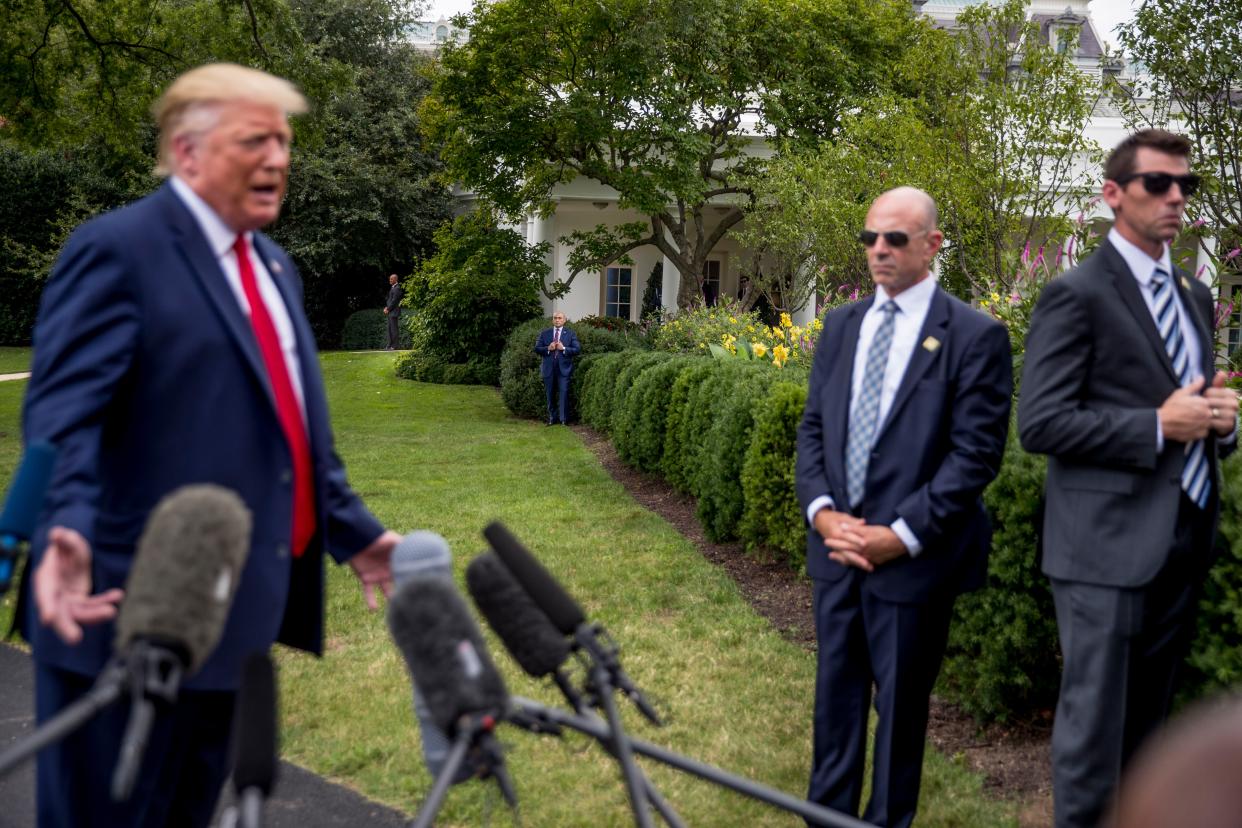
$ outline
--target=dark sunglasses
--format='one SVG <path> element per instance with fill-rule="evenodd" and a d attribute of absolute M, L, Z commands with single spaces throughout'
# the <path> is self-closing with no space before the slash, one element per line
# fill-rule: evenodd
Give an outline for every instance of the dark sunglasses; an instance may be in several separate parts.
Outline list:
<path fill-rule="evenodd" d="M 1144 172 L 1125 175 L 1116 179 L 1116 183 L 1123 187 L 1131 181 L 1138 179 L 1142 180 L 1144 189 L 1150 194 L 1159 195 L 1166 193 L 1174 182 L 1178 184 L 1182 194 L 1186 197 L 1192 196 L 1198 189 L 1200 182 L 1200 177 L 1195 174 L 1189 174 L 1176 176 L 1168 173 L 1158 172 Z"/>
<path fill-rule="evenodd" d="M 882 233 L 868 230 L 859 231 L 858 240 L 867 248 L 873 247 L 881 235 L 890 247 L 899 248 L 906 246 L 910 240 L 910 235 L 903 231 L 887 231 Z M 921 231 L 913 235 L 923 235 L 928 231 Z"/>

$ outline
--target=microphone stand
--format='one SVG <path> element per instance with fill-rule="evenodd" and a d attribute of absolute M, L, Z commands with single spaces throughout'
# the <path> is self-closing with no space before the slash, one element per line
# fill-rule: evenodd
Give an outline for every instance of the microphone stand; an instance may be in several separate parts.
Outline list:
<path fill-rule="evenodd" d="M 753 781 L 638 739 L 631 739 L 633 751 L 722 787 L 800 816 L 810 824 L 835 828 L 874 828 L 869 823 L 765 786 Z M 518 715 L 510 717 L 507 721 L 537 733 L 555 732 L 557 728 L 566 727 L 592 737 L 605 744 L 612 738 L 608 725 L 597 718 L 572 713 L 521 697 L 512 697 Z M 532 720 L 538 723 L 534 727 L 528 725 Z"/>
<path fill-rule="evenodd" d="M 517 799 L 515 789 L 504 765 L 501 751 L 492 736 L 498 718 L 493 713 L 470 713 L 462 716 L 457 722 L 456 733 L 445 762 L 430 791 L 409 828 L 431 828 L 447 794 L 466 758 L 467 754 L 472 748 L 476 750 L 475 765 L 479 768 L 481 776 L 491 776 L 495 778 L 505 800 L 513 810 L 517 808 Z"/>
<path fill-rule="evenodd" d="M 128 668 L 128 692 L 131 702 L 131 710 L 111 784 L 112 800 L 118 802 L 127 801 L 133 791 L 156 713 L 156 703 L 170 707 L 175 701 L 183 673 L 183 658 L 171 649 L 143 639 L 136 639 L 130 646 L 125 660 Z"/>

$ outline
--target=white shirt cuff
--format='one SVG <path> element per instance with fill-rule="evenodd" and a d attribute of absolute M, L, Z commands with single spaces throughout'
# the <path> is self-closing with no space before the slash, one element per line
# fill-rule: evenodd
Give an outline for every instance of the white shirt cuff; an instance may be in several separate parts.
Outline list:
<path fill-rule="evenodd" d="M 809 525 L 814 526 L 814 517 L 816 513 L 822 509 L 835 509 L 835 502 L 830 496 L 822 495 L 813 500 L 807 509 L 807 519 Z"/>
<path fill-rule="evenodd" d="M 917 557 L 921 552 L 923 548 L 920 542 L 907 523 L 903 518 L 898 518 L 890 527 L 905 545 L 911 558 Z"/>

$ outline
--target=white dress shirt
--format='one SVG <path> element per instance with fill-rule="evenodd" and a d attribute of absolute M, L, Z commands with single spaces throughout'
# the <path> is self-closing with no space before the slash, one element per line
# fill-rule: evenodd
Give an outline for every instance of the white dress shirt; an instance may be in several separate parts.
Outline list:
<path fill-rule="evenodd" d="M 243 314 L 249 319 L 250 306 L 242 286 L 237 259 L 233 246 L 238 234 L 229 228 L 210 206 L 181 179 L 173 175 L 169 180 L 172 189 L 190 211 L 203 233 Z M 289 311 L 262 258 L 254 247 L 252 232 L 245 234 L 251 253 L 250 257 L 259 292 L 275 328 L 294 392 L 298 400 L 304 422 L 306 417 L 302 379 L 295 335 Z"/>
<path fill-rule="evenodd" d="M 875 299 L 862 320 L 855 352 L 851 384 L 850 413 L 852 418 L 864 377 L 865 367 L 871 343 L 882 320 L 884 304 L 895 303 L 898 309 L 894 316 L 894 327 L 881 388 L 876 435 L 880 431 L 891 408 L 909 362 L 917 345 L 937 284 L 935 277 L 930 275 L 892 298 L 884 288 L 877 290 Z M 890 526 L 904 544 L 912 558 L 922 551 L 922 544 L 902 517 Z M 826 493 L 812 501 L 807 510 L 808 521 L 813 524 L 814 516 L 822 508 L 835 509 L 835 502 Z"/>

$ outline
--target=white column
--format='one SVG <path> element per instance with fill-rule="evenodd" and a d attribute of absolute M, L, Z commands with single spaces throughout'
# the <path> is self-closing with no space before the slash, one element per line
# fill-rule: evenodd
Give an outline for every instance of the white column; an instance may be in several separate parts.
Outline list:
<path fill-rule="evenodd" d="M 661 304 L 664 309 L 676 310 L 678 306 L 678 294 L 680 282 L 680 273 L 670 258 L 664 255 L 662 268 Z"/>
<path fill-rule="evenodd" d="M 556 271 L 556 244 L 553 234 L 553 219 L 549 217 L 543 217 L 532 213 L 526 220 L 526 236 L 527 244 L 532 247 L 546 241 L 550 242 L 552 246 L 544 258 L 551 271 L 547 281 L 549 286 L 554 283 L 558 275 Z M 541 293 L 540 300 L 545 312 L 550 314 L 555 308 L 555 303 Z"/>
<path fill-rule="evenodd" d="M 1200 239 L 1200 243 L 1197 249 L 1195 268 L 1195 275 L 1209 285 L 1214 285 L 1216 278 L 1216 272 L 1213 257 L 1217 248 L 1218 240 L 1213 236 L 1205 236 Z"/>

